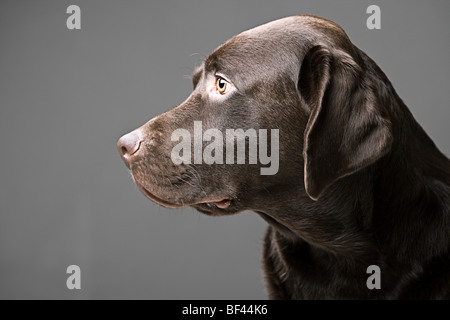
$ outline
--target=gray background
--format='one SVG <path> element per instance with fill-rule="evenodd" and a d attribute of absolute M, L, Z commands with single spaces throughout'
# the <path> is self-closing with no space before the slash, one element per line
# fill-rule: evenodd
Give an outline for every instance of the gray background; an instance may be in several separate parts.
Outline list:
<path fill-rule="evenodd" d="M 339 23 L 347 32 L 354 43 L 372 57 L 386 73 L 414 115 L 444 153 L 450 155 L 448 122 L 450 113 L 447 99 L 450 79 L 448 14 L 450 5 L 449 1 L 299 1 L 236 1 L 232 0 L 210 1 L 9 1 L 1 0 L 0 5 L 0 135 L 1 143 L 0 194 L 0 299 L 27 298 L 95 299 L 126 298 L 170 299 L 265 299 L 266 295 L 260 264 L 265 223 L 253 213 L 247 212 L 231 217 L 215 218 L 204 216 L 190 208 L 165 209 L 149 201 L 137 191 L 116 150 L 116 139 L 184 100 L 191 90 L 190 76 L 195 65 L 218 45 L 239 32 L 277 18 L 303 13 L 320 15 Z M 66 267 L 72 264 L 80 265 L 82 273 L 81 290 L 69 291 L 66 287 Z M 81 6 L 81 31 L 71 31 L 66 28 L 66 9 L 71 3 Z M 381 6 L 381 30 L 368 30 L 366 9 L 371 3 Z"/>

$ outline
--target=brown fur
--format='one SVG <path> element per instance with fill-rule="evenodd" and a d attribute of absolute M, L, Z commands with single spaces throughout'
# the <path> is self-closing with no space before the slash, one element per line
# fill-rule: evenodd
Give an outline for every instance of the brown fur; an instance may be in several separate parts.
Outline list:
<path fill-rule="evenodd" d="M 190 205 L 208 215 L 230 215 L 246 210 L 253 210 L 270 224 L 264 243 L 264 265 L 270 297 L 276 299 L 353 299 L 450 298 L 450 162 L 438 149 L 412 116 L 383 72 L 367 55 L 352 44 L 343 30 L 333 22 L 313 16 L 297 16 L 279 20 L 245 32 L 233 38 L 211 54 L 193 76 L 194 90 L 186 101 L 134 131 L 134 135 L 119 140 L 119 149 L 141 190 L 151 199 L 163 205 L 172 207 Z M 170 158 L 170 151 L 176 143 L 170 140 L 170 135 L 177 127 L 191 130 L 195 120 L 201 120 L 205 128 L 279 129 L 280 135 L 280 165 L 277 175 L 262 176 L 259 171 L 260 165 L 236 165 L 218 164 L 174 165 Z M 218 72 L 227 76 L 236 88 L 233 93 L 219 101 L 211 98 L 207 90 Z M 381 270 L 381 289 L 369 290 L 366 285 L 368 265 L 378 265 Z"/>

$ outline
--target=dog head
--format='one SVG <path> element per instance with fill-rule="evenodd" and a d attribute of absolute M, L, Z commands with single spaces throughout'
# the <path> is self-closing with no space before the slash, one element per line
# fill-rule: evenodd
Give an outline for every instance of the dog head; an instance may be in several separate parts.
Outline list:
<path fill-rule="evenodd" d="M 119 152 L 130 170 L 137 186 L 148 198 L 166 207 L 192 206 L 205 213 L 214 215 L 231 214 L 246 210 L 257 210 L 279 201 L 278 193 L 294 189 L 314 200 L 319 199 L 328 187 L 340 179 L 370 165 L 389 151 L 392 140 L 391 126 L 372 80 L 365 71 L 361 58 L 343 30 L 333 22 L 313 16 L 296 16 L 275 21 L 239 34 L 221 46 L 208 56 L 193 75 L 193 92 L 183 103 L 121 138 L 118 143 Z"/>

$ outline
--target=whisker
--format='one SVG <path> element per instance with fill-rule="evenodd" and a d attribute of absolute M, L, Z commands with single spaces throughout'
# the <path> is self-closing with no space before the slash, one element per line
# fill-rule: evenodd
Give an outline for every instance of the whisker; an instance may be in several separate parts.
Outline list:
<path fill-rule="evenodd" d="M 165 177 L 169 183 L 169 185 L 171 185 L 172 187 L 173 183 L 167 176 Z"/>
<path fill-rule="evenodd" d="M 195 185 L 194 185 L 186 180 L 185 180 L 181 177 L 180 176 L 176 176 L 177 178 L 178 179 L 188 184 L 193 187 L 195 187 Z"/>

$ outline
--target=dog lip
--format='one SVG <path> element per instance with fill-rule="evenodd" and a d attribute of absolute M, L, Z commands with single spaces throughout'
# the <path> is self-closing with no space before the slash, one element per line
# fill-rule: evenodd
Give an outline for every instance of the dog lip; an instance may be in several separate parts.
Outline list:
<path fill-rule="evenodd" d="M 231 203 L 231 200 L 228 198 L 226 198 L 219 201 L 208 201 L 208 203 L 211 203 L 217 206 L 218 208 L 225 209 L 229 207 Z"/>
<path fill-rule="evenodd" d="M 180 204 L 175 204 L 164 200 L 156 196 L 150 192 L 144 187 L 138 183 L 136 183 L 136 184 L 138 188 L 146 197 L 155 202 L 163 206 L 170 208 L 178 208 L 184 206 Z"/>
<path fill-rule="evenodd" d="M 173 203 L 162 199 L 153 194 L 140 184 L 136 183 L 138 188 L 146 197 L 155 202 L 165 207 L 172 208 L 179 208 L 183 206 L 187 206 L 201 204 L 212 204 L 219 208 L 224 209 L 228 208 L 231 203 L 231 199 L 228 197 L 217 197 L 209 199 L 203 199 L 190 203 L 191 202 L 180 204 Z"/>

